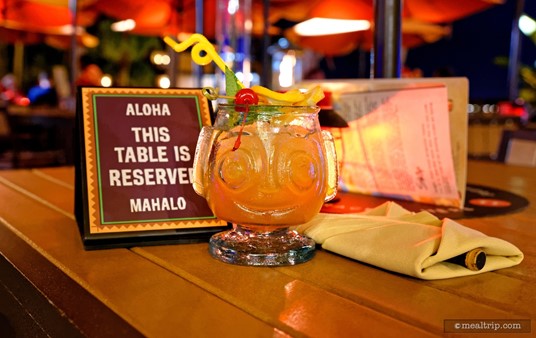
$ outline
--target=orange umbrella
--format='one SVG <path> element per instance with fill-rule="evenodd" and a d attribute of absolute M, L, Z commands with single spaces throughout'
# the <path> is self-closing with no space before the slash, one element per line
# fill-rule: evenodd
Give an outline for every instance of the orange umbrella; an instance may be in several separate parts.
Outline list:
<path fill-rule="evenodd" d="M 191 33 L 195 32 L 195 0 L 78 0 L 77 25 L 87 26 L 93 22 L 98 14 L 104 14 L 119 20 L 132 19 L 137 23 L 132 32 L 137 34 L 159 36 L 184 32 Z M 430 24 L 445 24 L 483 10 L 504 0 L 404 0 L 402 29 L 404 46 L 410 47 L 437 39 L 450 33 L 449 28 L 444 26 Z M 9 41 L 20 39 L 30 42 L 40 40 L 34 33 L 39 33 L 59 36 L 62 28 L 72 23 L 72 14 L 68 7 L 68 0 L 0 0 L 0 26 L 2 30 L 2 39 Z M 282 34 L 275 24 L 282 19 L 297 22 L 309 19 L 317 7 L 323 6 L 325 16 L 334 11 L 373 21 L 373 0 L 271 0 L 269 12 L 270 34 Z M 335 55 L 345 54 L 359 46 L 369 49 L 372 45 L 372 31 L 319 37 L 299 37 L 288 31 L 289 38 L 297 44 L 324 53 Z M 216 0 L 207 0 L 203 2 L 204 26 L 204 34 L 211 38 L 215 37 Z M 253 34 L 258 36 L 264 34 L 263 13 L 263 0 L 253 0 Z M 419 31 L 415 31 L 416 24 L 420 27 Z"/>
<path fill-rule="evenodd" d="M 448 23 L 482 11 L 498 4 L 503 4 L 506 0 L 419 0 L 405 0 L 403 3 L 403 17 L 409 17 L 420 21 L 434 23 Z"/>
<path fill-rule="evenodd" d="M 419 21 L 431 23 L 448 23 L 479 12 L 496 5 L 504 3 L 505 0 L 403 0 L 403 17 Z M 330 11 L 346 12 L 346 15 L 358 15 L 361 17 L 371 17 L 373 8 L 373 0 L 270 0 L 270 20 L 272 23 L 282 18 L 292 21 L 302 21 L 310 17 L 311 12 L 314 12 L 316 6 L 325 6 L 324 8 L 331 7 Z M 359 12 L 352 13 L 353 9 L 362 8 Z M 252 0 L 256 3 L 262 3 L 262 0 Z"/>
<path fill-rule="evenodd" d="M 472 14 L 476 13 L 503 2 L 502 0 L 404 0 L 402 12 L 402 45 L 408 48 L 436 41 L 452 32 L 447 24 Z M 373 0 L 279 0 L 277 10 L 272 15 L 272 20 L 284 19 L 302 21 L 316 16 L 334 18 L 367 20 L 373 22 L 374 13 Z M 359 47 L 363 49 L 370 49 L 373 45 L 373 25 L 370 30 L 357 32 L 318 36 L 299 36 L 292 29 L 287 30 L 286 35 L 291 41 L 300 46 L 314 50 L 326 55 L 344 55 Z M 294 13 L 289 13 L 291 8 Z"/>
<path fill-rule="evenodd" d="M 112 1 L 98 1 L 92 6 L 98 11 L 110 17 L 120 20 L 133 19 L 136 23 L 136 27 L 131 31 L 139 34 L 156 35 L 162 34 L 170 24 L 171 14 L 173 10 L 171 1 L 163 0 L 144 1 L 134 0 L 116 0 Z"/>
<path fill-rule="evenodd" d="M 131 19 L 135 21 L 135 26 L 130 32 L 138 34 L 156 36 L 175 35 L 180 32 L 195 33 L 195 0 L 154 0 L 150 1 L 144 0 L 116 0 L 112 1 L 104 0 L 98 0 L 91 6 L 96 10 L 113 18 L 120 20 Z M 203 0 L 204 22 L 204 34 L 210 37 L 214 37 L 214 29 L 216 0 Z"/>
<path fill-rule="evenodd" d="M 5 28 L 2 23 L 0 27 L 0 41 L 11 44 L 18 42 L 23 42 L 29 44 L 33 44 L 41 42 L 43 38 L 41 34 L 33 32 L 29 32 L 25 30 L 19 30 L 6 27 Z"/>
<path fill-rule="evenodd" d="M 0 40 L 10 43 L 18 42 L 31 43 L 49 42 L 56 47 L 65 48 L 69 47 L 69 41 L 70 37 L 73 33 L 73 14 L 68 7 L 68 0 L 0 0 Z M 93 45 L 99 41 L 96 38 L 86 33 L 82 26 L 87 26 L 95 20 L 97 13 L 88 11 L 82 15 L 77 16 L 78 26 L 75 32 L 80 42 L 85 44 Z"/>
<path fill-rule="evenodd" d="M 358 48 L 365 50 L 369 50 L 373 47 L 374 39 L 372 30 L 370 30 L 329 35 L 313 36 L 301 36 L 297 34 L 292 30 L 287 30 L 285 36 L 291 41 L 297 45 L 302 47 L 311 49 L 324 55 L 331 56 L 344 55 L 349 53 Z M 402 23 L 402 42 L 404 47 L 409 48 L 415 47 L 427 43 L 431 43 L 451 34 L 451 27 L 448 25 L 438 25 L 406 19 Z"/>

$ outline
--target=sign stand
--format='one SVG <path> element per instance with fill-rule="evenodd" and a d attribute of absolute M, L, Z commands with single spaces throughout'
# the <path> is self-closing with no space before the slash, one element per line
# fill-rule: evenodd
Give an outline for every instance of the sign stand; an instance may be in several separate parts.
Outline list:
<path fill-rule="evenodd" d="M 228 223 L 215 217 L 204 198 L 196 194 L 192 187 L 193 177 L 193 163 L 198 135 L 203 126 L 211 124 L 212 106 L 199 89 L 110 88 L 80 87 L 79 92 L 77 114 L 77 154 L 75 184 L 75 213 L 85 248 L 92 249 L 206 241 L 213 234 L 229 228 Z"/>

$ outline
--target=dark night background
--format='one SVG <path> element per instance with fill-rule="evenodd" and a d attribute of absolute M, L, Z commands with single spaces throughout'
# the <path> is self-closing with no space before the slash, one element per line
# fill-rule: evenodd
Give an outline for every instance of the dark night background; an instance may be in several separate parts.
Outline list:
<path fill-rule="evenodd" d="M 452 26 L 452 37 L 441 40 L 435 43 L 419 47 L 409 51 L 406 64 L 411 68 L 418 67 L 422 69 L 425 76 L 431 76 L 435 69 L 441 67 L 449 67 L 456 76 L 465 76 L 469 78 L 470 84 L 470 97 L 474 100 L 496 100 L 508 98 L 508 88 L 507 67 L 495 64 L 495 57 L 508 57 L 510 52 L 510 37 L 513 19 L 515 15 L 516 0 L 507 0 L 505 4 L 497 6 L 459 21 L 454 22 Z M 521 63 L 534 66 L 536 59 L 536 44 L 521 32 Z M 524 13 L 536 19 L 536 0 L 525 0 Z"/>
<path fill-rule="evenodd" d="M 420 68 L 423 72 L 423 77 L 433 77 L 435 71 L 442 69 L 448 69 L 452 75 L 468 77 L 470 85 L 470 100 L 489 103 L 508 99 L 509 94 L 508 83 L 508 70 L 506 65 L 497 64 L 496 59 L 501 57 L 508 58 L 510 51 L 510 38 L 517 0 L 506 0 L 504 4 L 495 6 L 483 11 L 452 23 L 452 35 L 433 43 L 424 45 L 408 50 L 405 65 L 411 69 Z M 335 58 L 334 63 L 336 67 L 328 67 L 326 60 L 321 61 L 327 78 L 347 78 L 368 77 L 369 70 L 355 66 L 360 60 L 369 63 L 369 56 L 363 56 L 358 50 L 348 55 Z M 534 42 L 520 32 L 521 44 L 520 63 L 535 67 L 536 57 L 536 46 Z M 524 13 L 536 19 L 536 0 L 525 0 Z"/>

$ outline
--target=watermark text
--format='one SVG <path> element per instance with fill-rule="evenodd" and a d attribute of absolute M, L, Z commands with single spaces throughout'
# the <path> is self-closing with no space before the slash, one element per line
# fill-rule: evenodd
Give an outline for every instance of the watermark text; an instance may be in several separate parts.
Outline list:
<path fill-rule="evenodd" d="M 529 319 L 474 319 L 469 320 L 467 319 L 449 319 L 444 321 L 444 332 L 447 333 L 531 333 L 531 320 Z"/>

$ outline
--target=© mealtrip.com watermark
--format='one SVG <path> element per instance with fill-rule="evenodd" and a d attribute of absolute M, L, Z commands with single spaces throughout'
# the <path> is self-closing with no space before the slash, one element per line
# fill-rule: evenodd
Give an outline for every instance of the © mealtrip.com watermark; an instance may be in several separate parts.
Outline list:
<path fill-rule="evenodd" d="M 502 319 L 474 319 L 470 320 L 464 319 L 449 319 L 444 321 L 444 332 L 447 333 L 531 333 L 531 319 L 516 319 L 510 320 Z"/>

